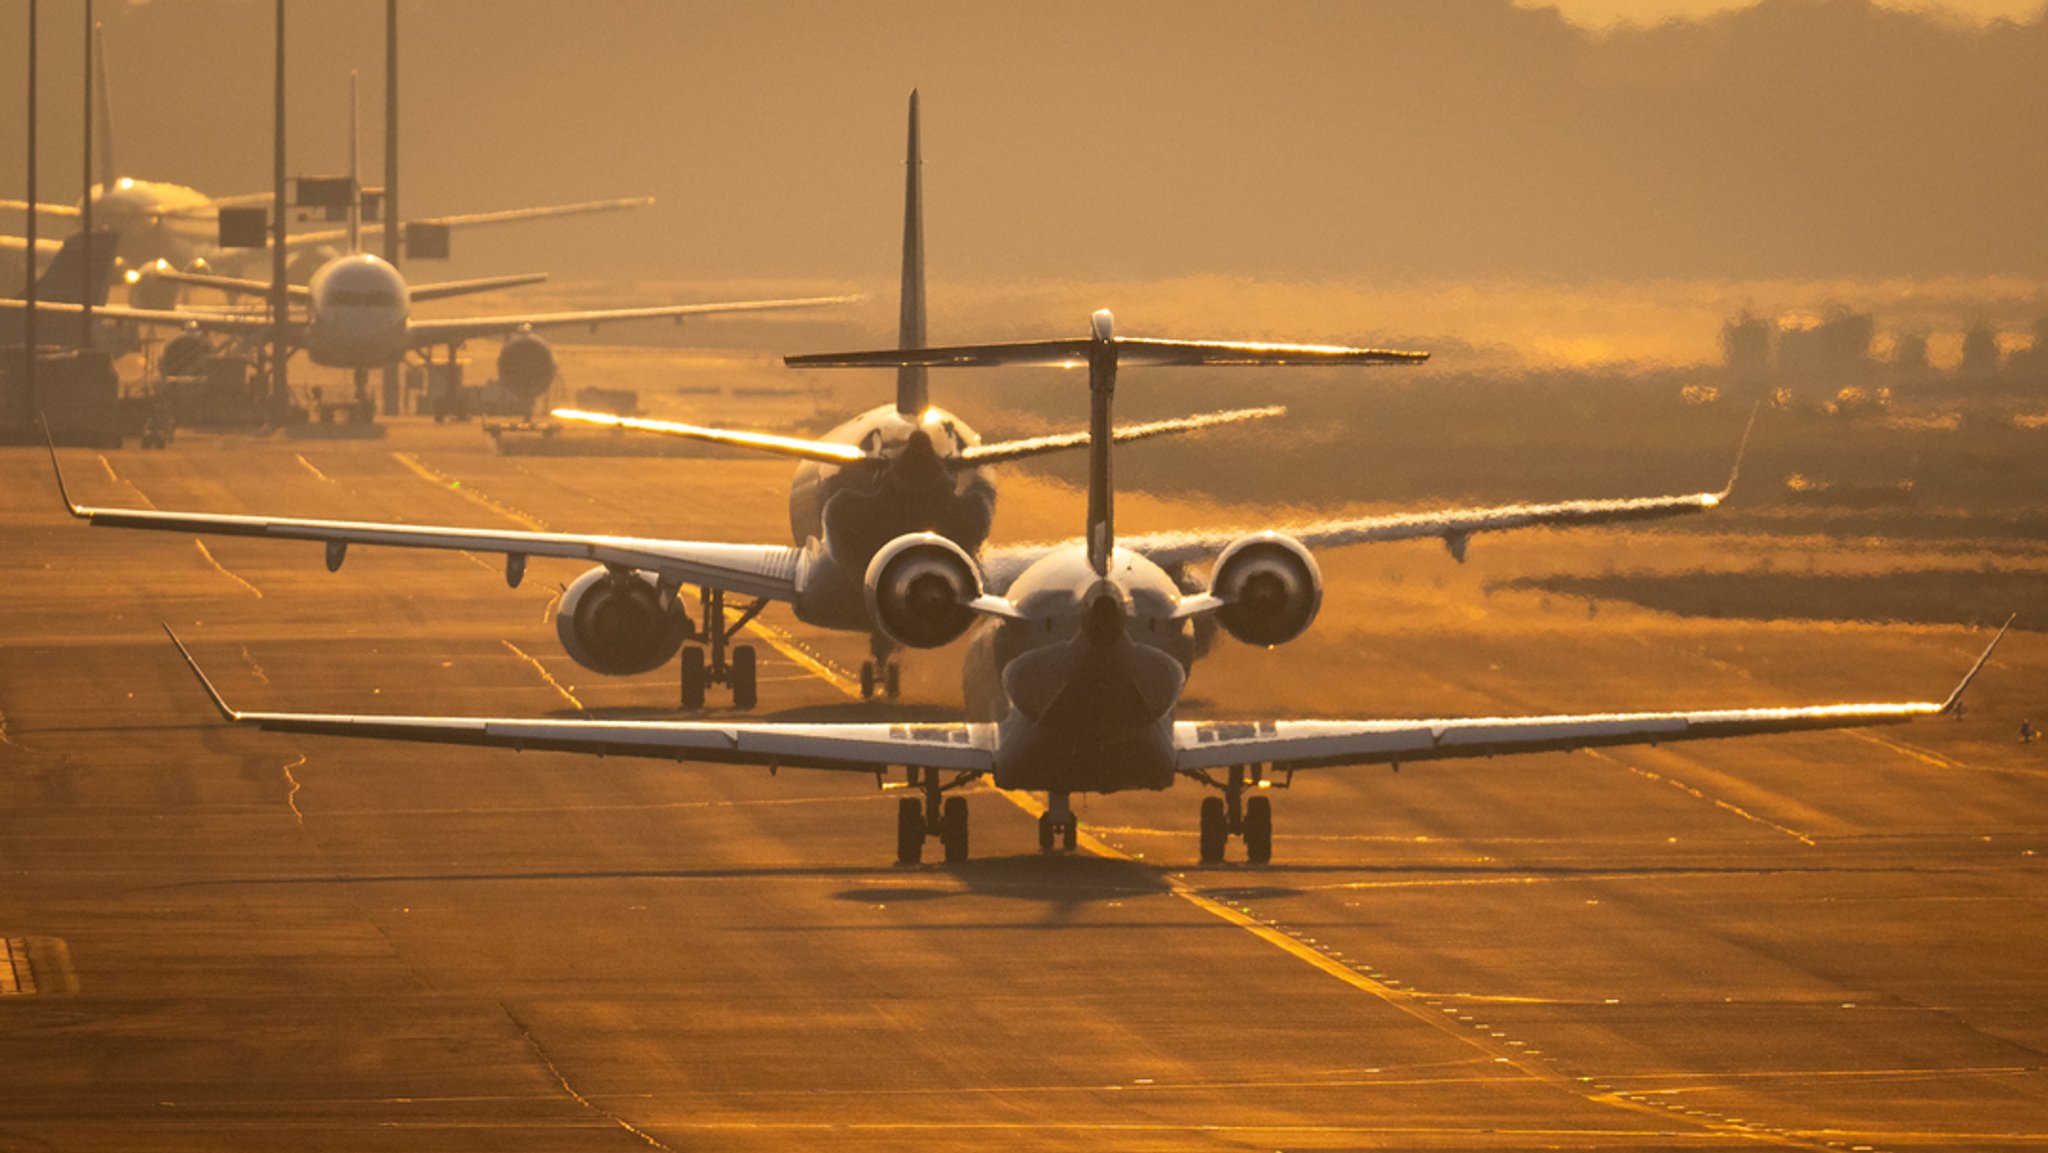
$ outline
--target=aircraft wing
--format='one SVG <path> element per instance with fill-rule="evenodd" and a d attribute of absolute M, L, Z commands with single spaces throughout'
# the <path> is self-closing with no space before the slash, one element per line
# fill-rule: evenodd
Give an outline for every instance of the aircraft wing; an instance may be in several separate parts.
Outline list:
<path fill-rule="evenodd" d="M 651 572 L 675 582 L 708 585 L 747 596 L 789 601 L 796 597 L 803 554 L 788 546 L 715 543 L 587 534 L 490 530 L 473 528 L 80 506 L 71 500 L 59 468 L 56 479 L 69 513 L 96 526 L 318 542 L 325 544 L 329 569 L 339 568 L 351 544 L 497 553 L 507 556 L 507 580 L 516 585 L 524 570 L 524 558 L 535 556 L 573 559 Z M 53 469 L 58 468 L 54 446 L 50 450 Z"/>
<path fill-rule="evenodd" d="M 38 213 L 42 215 L 75 218 L 82 216 L 82 211 L 77 205 L 39 200 L 35 206 Z M 0 209 L 27 212 L 30 203 L 22 199 L 0 198 Z"/>
<path fill-rule="evenodd" d="M 568 408 L 554 408 L 549 415 L 559 419 L 605 427 L 654 433 L 702 442 L 750 449 L 830 464 L 852 464 L 868 459 L 868 454 L 854 445 L 756 432 L 691 425 L 683 422 L 630 417 Z"/>
<path fill-rule="evenodd" d="M 95 305 L 91 310 L 95 318 L 160 327 L 195 327 L 202 331 L 238 335 L 267 334 L 271 328 L 268 310 L 227 311 L 205 310 L 160 310 L 111 305 Z M 82 305 L 75 303 L 37 302 L 38 313 L 76 315 L 82 311 Z M 25 306 L 21 300 L 0 299 L 0 309 L 22 310 Z M 288 326 L 292 340 L 301 326 L 294 322 Z"/>
<path fill-rule="evenodd" d="M 407 223 L 456 227 L 468 227 L 627 209 L 652 205 L 654 197 L 626 197 L 557 205 L 519 208 L 418 219 Z M 348 239 L 344 228 L 288 234 L 288 247 L 343 243 Z M 364 237 L 382 235 L 382 222 L 363 222 L 360 227 Z M 271 194 L 261 194 L 261 202 L 268 203 Z"/>
<path fill-rule="evenodd" d="M 1285 406 L 1263 406 L 1254 408 L 1236 409 L 1113 427 L 1112 438 L 1115 443 L 1123 443 L 1241 423 L 1286 414 Z M 1083 431 L 999 442 L 989 442 L 963 447 L 956 459 L 961 466 L 972 467 L 1007 462 L 1057 452 L 1088 447 L 1090 433 Z"/>
<path fill-rule="evenodd" d="M 165 630 L 225 720 L 271 731 L 630 757 L 691 762 L 805 768 L 878 773 L 896 765 L 966 772 L 986 772 L 992 768 L 996 726 L 977 724 L 736 724 L 712 722 L 637 721 L 357 715 L 242 711 L 229 706 L 170 628 Z"/>
<path fill-rule="evenodd" d="M 520 330 L 600 324 L 627 320 L 670 318 L 820 307 L 855 302 L 859 296 L 824 297 L 555 312 L 445 319 L 410 320 L 408 328 L 414 347 L 428 347 L 508 334 Z"/>
<path fill-rule="evenodd" d="M 1583 500 L 1404 513 L 1273 526 L 1136 535 L 1119 538 L 1117 546 L 1135 551 L 1163 567 L 1184 566 L 1213 558 L 1226 546 L 1251 532 L 1271 530 L 1293 537 L 1312 550 L 1381 541 L 1439 538 L 1461 563 L 1472 535 L 1529 527 L 1567 527 L 1669 518 L 1705 512 L 1719 507 L 1733 491 L 1756 415 L 1753 411 L 1725 485 L 1718 491 L 1650 497 Z M 984 551 L 984 579 L 991 591 L 1001 592 L 1036 559 L 1076 541 L 1009 546 Z"/>
<path fill-rule="evenodd" d="M 1592 714 L 1422 720 L 1298 721 L 1246 723 L 1180 722 L 1174 726 L 1178 768 L 1190 771 L 1262 763 L 1278 771 L 1367 764 L 1409 762 L 1686 741 L 1785 732 L 1897 724 L 1952 712 L 2011 624 L 2008 619 L 1946 700 L 1726 710 Z"/>
<path fill-rule="evenodd" d="M 13 252 L 25 252 L 27 248 L 27 237 L 8 235 L 0 235 L 0 251 Z M 62 249 L 63 244 L 62 239 L 40 236 L 36 240 L 36 253 L 53 255 Z"/>

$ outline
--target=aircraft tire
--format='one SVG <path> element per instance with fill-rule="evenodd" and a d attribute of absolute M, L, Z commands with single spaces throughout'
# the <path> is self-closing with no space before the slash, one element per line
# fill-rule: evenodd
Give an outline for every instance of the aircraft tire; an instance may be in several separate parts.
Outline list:
<path fill-rule="evenodd" d="M 694 711 L 704 707 L 708 678 L 705 667 L 703 650 L 697 646 L 692 645 L 683 647 L 681 654 L 680 689 L 680 702 L 683 709 Z"/>
<path fill-rule="evenodd" d="M 1248 862 L 1259 864 L 1270 863 L 1272 852 L 1272 812 L 1270 798 L 1263 796 L 1253 796 L 1246 801 L 1242 836 L 1246 849 Z"/>
<path fill-rule="evenodd" d="M 898 699 L 900 692 L 900 666 L 891 660 L 885 667 L 883 682 L 883 693 L 886 698 L 892 701 Z"/>
<path fill-rule="evenodd" d="M 906 797 L 899 800 L 897 838 L 897 863 L 901 865 L 916 865 L 921 862 L 923 846 L 926 838 L 926 829 L 920 798 Z"/>
<path fill-rule="evenodd" d="M 731 664 L 733 706 L 739 709 L 752 709 L 758 701 L 756 650 L 750 645 L 740 645 L 733 650 Z"/>
<path fill-rule="evenodd" d="M 862 664 L 859 677 L 861 698 L 864 702 L 871 700 L 875 697 L 876 679 L 875 665 L 873 661 L 867 661 Z"/>
<path fill-rule="evenodd" d="M 963 863 L 969 858 L 969 836 L 968 805 L 965 798 L 951 797 L 944 801 L 940 826 L 940 834 L 945 853 L 945 860 L 949 863 Z"/>
<path fill-rule="evenodd" d="M 1039 845 L 1041 852 L 1050 853 L 1054 848 L 1056 832 L 1051 813 L 1041 814 L 1038 820 L 1038 833 Z"/>
<path fill-rule="evenodd" d="M 1205 864 L 1220 863 L 1224 858 L 1228 836 L 1224 800 L 1214 796 L 1203 799 L 1200 809 L 1200 861 Z"/>

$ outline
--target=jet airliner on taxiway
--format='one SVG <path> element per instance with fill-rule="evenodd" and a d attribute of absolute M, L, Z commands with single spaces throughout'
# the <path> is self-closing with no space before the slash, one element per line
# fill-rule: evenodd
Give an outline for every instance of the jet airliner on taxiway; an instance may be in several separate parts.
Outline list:
<path fill-rule="evenodd" d="M 109 228 L 116 234 L 117 253 L 126 271 L 131 306 L 168 309 L 177 303 L 178 285 L 163 273 L 209 267 L 216 271 L 232 271 L 269 261 L 266 249 L 220 249 L 217 243 L 221 208 L 271 205 L 272 191 L 214 197 L 175 182 L 145 180 L 124 174 L 116 165 L 112 116 L 102 32 L 95 25 L 93 47 L 98 182 L 89 189 L 95 228 Z M 653 203 L 652 197 L 629 197 L 557 205 L 508 209 L 419 219 L 411 223 L 463 228 L 642 207 Z M 290 232 L 286 241 L 301 279 L 334 255 L 332 247 L 349 239 L 345 227 Z M 83 205 L 37 202 L 38 215 L 75 220 L 82 216 Z M 0 198 L 0 208 L 26 211 L 27 201 Z M 375 235 L 385 226 L 380 222 L 364 222 L 362 232 Z M 0 249 L 20 244 L 19 238 L 0 237 Z M 55 248 L 56 241 L 39 241 L 38 248 Z"/>
<path fill-rule="evenodd" d="M 995 622 L 993 689 L 1000 720 L 952 724 L 762 724 L 326 714 L 237 710 L 212 686 L 182 642 L 171 636 L 224 719 L 273 731 L 880 774 L 901 765 L 921 793 L 898 804 L 898 859 L 915 863 L 928 837 L 938 837 L 950 862 L 968 857 L 967 799 L 943 794 L 986 776 L 999 788 L 1045 791 L 1050 803 L 1040 823 L 1040 847 L 1075 846 L 1072 793 L 1166 789 L 1184 775 L 1224 792 L 1201 806 L 1201 856 L 1216 861 L 1234 831 L 1254 862 L 1271 858 L 1272 814 L 1265 795 L 1244 796 L 1266 773 L 1899 723 L 1952 711 L 1997 644 L 1996 637 L 1945 700 L 1751 709 L 1421 720 L 1182 722 L 1173 718 L 1188 672 L 1177 643 L 1193 619 L 1213 614 L 1226 629 L 1276 645 L 1298 635 L 1316 614 L 1321 588 L 1312 554 L 1300 541 L 1272 531 L 1246 534 L 1220 551 L 1206 592 L 1185 593 L 1157 562 L 1114 538 L 1110 432 L 1115 381 L 1120 364 L 1204 365 L 1376 364 L 1418 355 L 1344 347 L 1166 341 L 1117 337 L 1107 310 L 1095 314 L 1086 338 L 791 358 L 814 366 L 1086 365 L 1089 377 L 1091 466 L 1084 543 L 1050 549 L 1001 588 L 976 560 L 936 533 L 910 534 L 883 548 L 867 571 L 866 596 L 876 625 L 909 646 L 945 644 L 980 619 Z"/>

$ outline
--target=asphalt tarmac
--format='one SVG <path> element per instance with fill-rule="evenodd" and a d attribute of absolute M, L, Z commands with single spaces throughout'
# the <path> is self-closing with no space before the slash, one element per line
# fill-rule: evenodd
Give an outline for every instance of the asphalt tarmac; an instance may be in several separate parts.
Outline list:
<path fill-rule="evenodd" d="M 1040 857 L 1029 798 L 973 791 L 973 861 L 906 869 L 892 866 L 894 797 L 871 778 L 353 742 L 238 731 L 220 723 L 158 629 L 172 623 L 236 705 L 293 709 L 529 715 L 667 715 L 675 670 L 610 682 L 574 667 L 553 637 L 552 595 L 576 569 L 542 560 L 510 591 L 494 558 L 358 548 L 330 575 L 318 547 L 91 529 L 64 516 L 40 449 L 0 457 L 0 1150 L 1263 1149 L 2009 1149 L 2048 1146 L 2048 743 L 2019 744 L 2019 718 L 2048 719 L 2041 633 L 2016 633 L 1982 677 L 1964 721 L 1697 746 L 1301 774 L 1277 799 L 1275 863 L 1196 866 L 1196 788 L 1083 801 L 1084 852 Z M 1460 567 L 1431 544 L 1373 546 L 1323 558 L 1330 599 L 1308 638 L 1272 652 L 1222 644 L 1190 683 L 1191 715 L 1401 715 L 1940 698 L 1986 639 L 1962 627 L 1688 619 L 1525 592 L 1485 594 L 1485 581 L 1541 563 L 1587 571 L 1673 550 L 1825 549 L 1636 531 L 1488 537 Z M 73 495 L 85 503 L 786 540 L 782 463 L 496 456 L 475 429 L 399 423 L 388 440 L 356 443 L 183 435 L 168 452 L 64 450 Z M 761 717 L 947 716 L 959 704 L 956 651 L 909 657 L 904 705 L 859 705 L 844 690 L 865 643 L 805 628 L 772 609 L 763 645 Z M 1029 539 L 1080 521 L 1073 489 L 1010 476 L 998 528 Z M 1120 507 L 1127 532 L 1246 512 L 1134 494 Z"/>

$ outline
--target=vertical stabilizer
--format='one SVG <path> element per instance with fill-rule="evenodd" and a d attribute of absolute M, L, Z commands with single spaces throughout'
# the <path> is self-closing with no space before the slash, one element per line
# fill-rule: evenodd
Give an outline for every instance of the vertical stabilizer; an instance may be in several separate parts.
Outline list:
<path fill-rule="evenodd" d="M 899 348 L 911 349 L 927 347 L 919 105 L 919 94 L 913 89 L 909 101 L 902 267 L 900 293 Z M 914 418 L 928 406 L 927 367 L 909 364 L 898 368 L 897 412 Z"/>
<path fill-rule="evenodd" d="M 1115 339 L 1113 317 L 1109 309 L 1101 309 L 1092 314 L 1089 353 L 1091 406 L 1089 498 L 1086 542 L 1090 566 L 1097 575 L 1108 575 L 1114 543 L 1113 516 L 1113 484 L 1111 457 L 1114 442 L 1113 399 L 1118 360 L 1118 347 Z"/>
<path fill-rule="evenodd" d="M 347 210 L 347 241 L 349 253 L 353 254 L 361 252 L 361 187 L 359 174 L 358 73 L 352 69 L 350 74 L 348 167 L 349 199 Z"/>
<path fill-rule="evenodd" d="M 112 145 L 112 123 L 107 70 L 104 48 L 103 25 L 95 24 L 93 30 L 94 44 L 96 117 L 98 122 L 96 129 L 99 171 L 96 175 L 101 186 L 110 186 L 122 175 L 116 167 Z"/>

